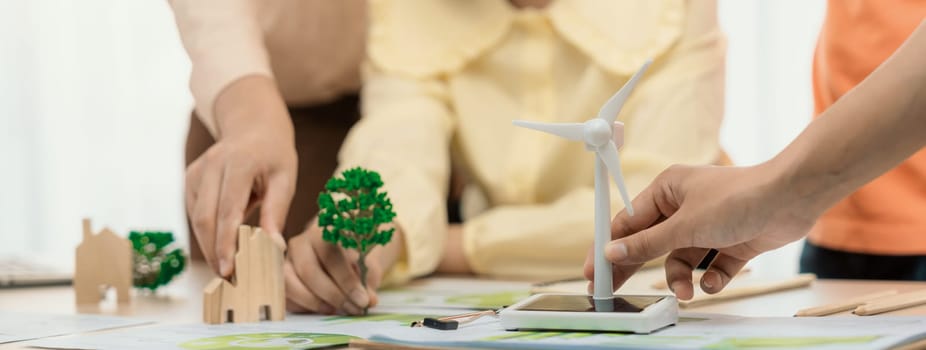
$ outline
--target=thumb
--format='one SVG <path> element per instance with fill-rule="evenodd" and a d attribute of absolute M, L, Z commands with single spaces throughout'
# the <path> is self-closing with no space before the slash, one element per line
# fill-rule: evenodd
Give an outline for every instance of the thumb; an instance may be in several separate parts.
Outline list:
<path fill-rule="evenodd" d="M 283 228 L 294 191 L 292 182 L 287 175 L 281 174 L 275 174 L 269 179 L 263 201 L 261 206 L 260 221 L 261 228 L 266 232 L 271 235 L 277 245 L 284 249 L 286 245 L 282 235 Z"/>
<path fill-rule="evenodd" d="M 608 260 L 617 265 L 641 264 L 661 256 L 675 249 L 681 248 L 677 242 L 684 241 L 676 234 L 680 232 L 684 235 L 686 231 L 681 231 L 677 230 L 676 219 L 672 217 L 660 223 L 631 235 L 610 242 L 605 248 L 605 255 Z"/>

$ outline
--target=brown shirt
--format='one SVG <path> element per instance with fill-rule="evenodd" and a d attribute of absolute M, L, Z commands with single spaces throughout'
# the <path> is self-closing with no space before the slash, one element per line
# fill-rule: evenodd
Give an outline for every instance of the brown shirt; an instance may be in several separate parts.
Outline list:
<path fill-rule="evenodd" d="M 195 99 L 197 113 L 212 134 L 216 135 L 213 109 L 215 100 L 222 90 L 236 80 L 249 75 L 264 75 L 275 79 L 286 102 L 290 105 L 307 105 L 329 101 L 343 94 L 358 91 L 360 84 L 359 68 L 364 56 L 366 29 L 366 2 L 361 0 L 170 0 L 184 46 L 192 61 L 191 89 Z"/>

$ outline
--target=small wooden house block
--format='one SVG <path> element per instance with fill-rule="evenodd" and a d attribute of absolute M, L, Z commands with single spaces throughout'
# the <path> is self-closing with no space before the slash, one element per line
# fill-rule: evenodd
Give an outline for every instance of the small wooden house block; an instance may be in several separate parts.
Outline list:
<path fill-rule="evenodd" d="M 283 320 L 285 315 L 285 294 L 283 276 L 283 252 L 270 237 L 259 229 L 248 226 L 240 226 L 238 234 L 238 251 L 235 256 L 235 270 L 232 282 L 216 277 L 205 287 L 203 295 L 203 318 L 205 323 L 214 324 L 230 322 L 239 323 L 266 320 Z"/>
<path fill-rule="evenodd" d="M 128 303 L 130 299 L 130 289 L 132 285 L 132 250 L 130 242 L 124 238 L 120 237 L 107 228 L 103 228 L 99 233 L 94 235 L 91 229 L 90 219 L 83 219 L 83 239 L 76 249 L 76 259 L 73 286 L 75 291 L 77 304 L 95 304 L 101 301 L 110 287 L 116 290 L 118 303 Z"/>

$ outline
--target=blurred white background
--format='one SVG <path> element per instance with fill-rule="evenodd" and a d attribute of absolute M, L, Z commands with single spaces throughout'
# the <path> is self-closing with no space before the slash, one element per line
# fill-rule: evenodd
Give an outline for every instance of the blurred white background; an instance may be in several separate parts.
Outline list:
<path fill-rule="evenodd" d="M 192 100 L 187 87 L 190 65 L 182 48 L 167 1 L 76 0 L 62 1 L 0 1 L 0 183 L 7 186 L 0 194 L 0 255 L 42 253 L 69 262 L 80 237 L 80 218 L 93 217 L 95 227 L 105 224 L 123 233 L 133 228 L 173 230 L 185 245 L 187 233 L 182 205 L 183 146 Z M 720 0 L 720 21 L 729 39 L 726 116 L 722 132 L 722 143 L 737 164 L 754 164 L 770 157 L 784 147 L 808 122 L 812 112 L 810 69 L 813 49 L 825 9 L 824 0 Z M 756 268 L 784 273 L 796 270 L 799 246 L 793 245 L 758 259 Z"/>
<path fill-rule="evenodd" d="M 2 167 L 0 183 L 7 185 L 0 197 L 0 254 L 35 252 L 73 260 L 73 249 L 80 240 L 81 217 L 93 217 L 95 229 L 104 224 L 126 235 L 129 228 L 171 229 L 186 238 L 182 207 L 182 149 L 192 101 L 187 86 L 190 65 L 180 42 L 167 1 L 122 1 L 118 0 L 62 1 L 0 1 L 0 156 Z"/>

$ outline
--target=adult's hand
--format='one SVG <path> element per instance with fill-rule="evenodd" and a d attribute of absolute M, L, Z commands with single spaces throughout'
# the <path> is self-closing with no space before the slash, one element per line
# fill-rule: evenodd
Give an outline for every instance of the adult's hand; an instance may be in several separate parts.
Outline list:
<path fill-rule="evenodd" d="M 284 103 L 271 79 L 259 76 L 250 76 L 238 80 L 225 89 L 216 100 L 216 119 L 219 135 L 215 144 L 187 167 L 186 174 L 185 196 L 187 212 L 191 220 L 193 230 L 209 265 L 222 276 L 231 276 L 237 245 L 237 229 L 256 206 L 261 205 L 260 225 L 284 249 L 286 244 L 281 235 L 287 212 L 295 189 L 297 166 L 293 126 Z"/>
<path fill-rule="evenodd" d="M 376 306 L 378 298 L 375 291 L 381 284 L 384 274 L 397 260 L 404 245 L 402 231 L 397 228 L 390 242 L 385 245 L 373 248 L 366 257 L 367 272 L 365 289 L 362 285 L 358 265 L 358 255 L 355 250 L 347 249 L 323 240 L 322 233 L 315 219 L 303 233 L 290 239 L 286 261 L 284 265 L 284 276 L 287 300 L 287 310 L 294 312 L 313 312 L 323 314 L 340 314 L 361 315 L 365 308 Z"/>
<path fill-rule="evenodd" d="M 616 216 L 612 223 L 612 240 L 605 249 L 606 256 L 613 264 L 614 285 L 619 287 L 648 260 L 669 253 L 665 266 L 667 283 L 679 299 L 687 300 L 693 296 L 692 271 L 711 248 L 718 249 L 718 254 L 699 282 L 704 292 L 715 293 L 723 289 L 748 261 L 763 252 L 777 248 L 804 236 L 820 213 L 805 208 L 778 184 L 766 165 L 751 167 L 673 166 L 662 173 L 633 202 L 635 213 L 631 218 L 624 210 Z M 590 253 L 585 262 L 585 276 L 592 281 L 594 274 L 593 258 Z"/>
<path fill-rule="evenodd" d="M 895 53 L 856 87 L 843 96 L 810 125 L 776 157 L 758 166 L 740 168 L 726 167 L 693 167 L 675 166 L 665 171 L 633 201 L 637 214 L 632 218 L 622 211 L 612 223 L 612 236 L 615 240 L 606 249 L 606 255 L 614 265 L 614 279 L 618 287 L 647 260 L 671 251 L 666 264 L 667 282 L 680 299 L 689 299 L 692 295 L 691 271 L 711 247 L 720 252 L 701 280 L 702 289 L 710 293 L 720 291 L 748 260 L 763 252 L 776 248 L 802 237 L 824 210 L 859 187 L 894 167 L 926 145 L 926 65 L 922 65 L 922 57 L 926 56 L 926 22 L 923 22 Z M 590 279 L 594 277 L 590 256 L 586 261 L 585 274 Z"/>

